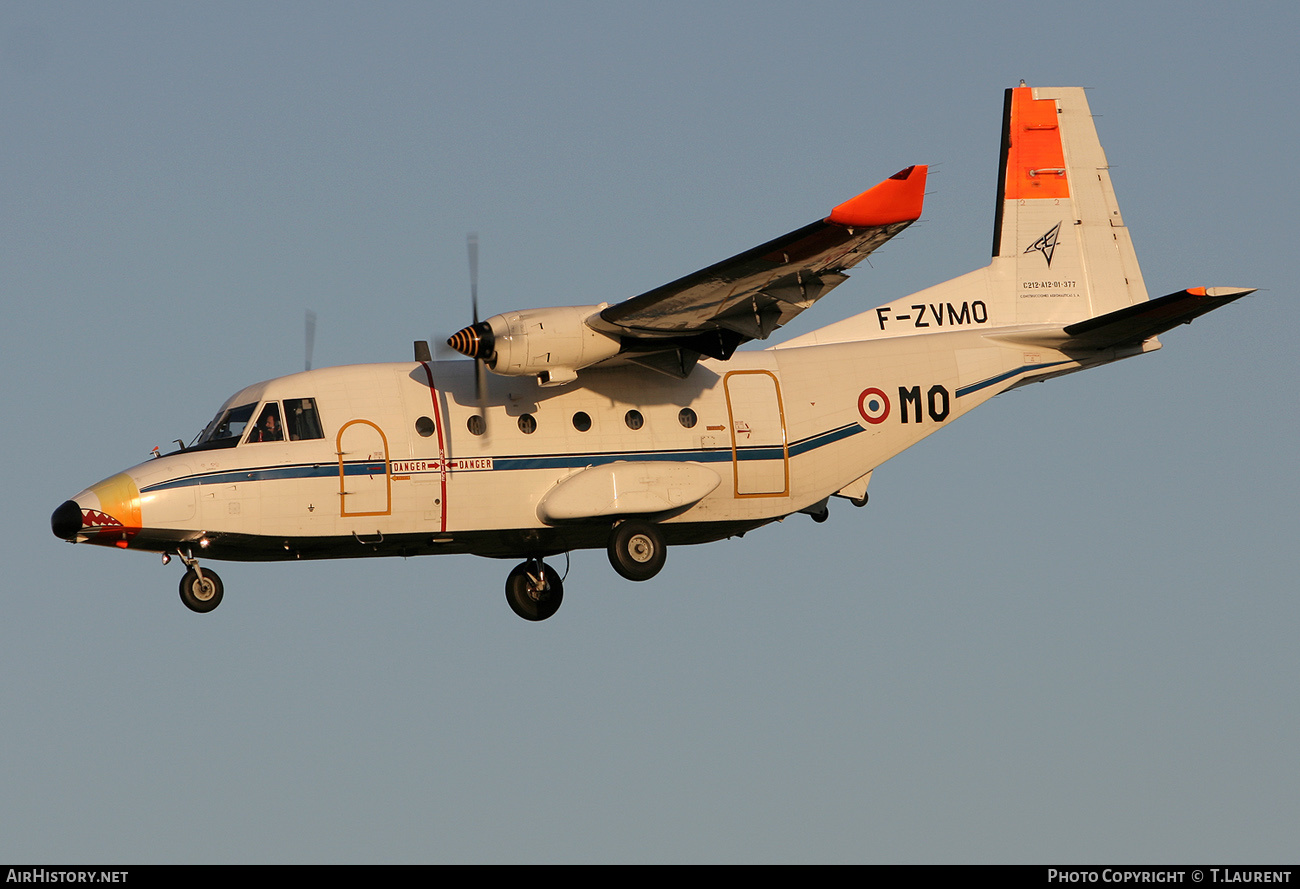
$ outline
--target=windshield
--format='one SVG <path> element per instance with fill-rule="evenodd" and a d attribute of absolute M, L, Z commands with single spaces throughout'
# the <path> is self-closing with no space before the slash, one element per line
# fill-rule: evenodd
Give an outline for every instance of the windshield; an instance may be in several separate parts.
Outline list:
<path fill-rule="evenodd" d="M 320 439 L 324 437 L 314 398 L 292 398 L 283 400 L 283 424 L 281 418 L 280 402 L 272 401 L 265 402 L 253 421 L 258 403 L 254 402 L 221 410 L 184 450 L 203 450 L 235 447 L 248 431 L 247 443 L 294 441 Z"/>
<path fill-rule="evenodd" d="M 251 403 L 221 411 L 199 435 L 191 445 L 191 448 L 210 448 L 233 447 L 238 443 L 253 413 L 256 403 Z"/>

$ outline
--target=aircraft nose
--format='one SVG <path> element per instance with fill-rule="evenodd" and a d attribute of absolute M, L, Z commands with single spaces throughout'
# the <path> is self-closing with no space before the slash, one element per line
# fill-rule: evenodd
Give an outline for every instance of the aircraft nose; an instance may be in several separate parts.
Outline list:
<path fill-rule="evenodd" d="M 77 536 L 83 527 L 81 506 L 75 500 L 67 500 L 54 511 L 51 517 L 51 526 L 54 534 L 61 539 L 70 540 Z"/>

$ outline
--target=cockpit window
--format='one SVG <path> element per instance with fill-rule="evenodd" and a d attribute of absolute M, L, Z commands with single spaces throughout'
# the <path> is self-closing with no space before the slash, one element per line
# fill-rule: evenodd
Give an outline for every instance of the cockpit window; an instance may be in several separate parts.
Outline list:
<path fill-rule="evenodd" d="M 256 402 L 222 410 L 185 450 L 204 450 L 235 447 L 248 432 L 247 443 L 323 439 L 324 435 L 314 398 L 292 398 L 277 402 L 266 402 L 256 416 L 256 423 L 251 422 L 258 406 Z"/>
<path fill-rule="evenodd" d="M 278 442 L 284 440 L 284 428 L 280 418 L 280 413 L 278 403 L 270 402 L 264 406 L 248 436 L 247 443 L 262 442 Z"/>
<path fill-rule="evenodd" d="M 297 440 L 324 439 L 314 399 L 310 398 L 284 400 L 285 417 L 289 440 L 293 441 Z"/>
<path fill-rule="evenodd" d="M 191 446 L 193 448 L 218 448 L 235 446 L 242 436 L 257 404 L 252 403 L 228 409 L 219 413 L 203 431 Z"/>

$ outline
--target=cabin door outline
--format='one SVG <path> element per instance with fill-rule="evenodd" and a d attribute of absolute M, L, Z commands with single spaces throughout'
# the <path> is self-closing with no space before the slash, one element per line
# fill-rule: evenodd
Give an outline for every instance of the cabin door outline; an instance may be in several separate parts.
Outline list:
<path fill-rule="evenodd" d="M 362 419 L 354 419 L 341 426 L 335 440 L 339 464 L 340 517 L 386 516 L 391 514 L 392 495 L 391 488 L 391 466 L 387 437 L 376 423 Z"/>
<path fill-rule="evenodd" d="M 779 381 L 773 372 L 763 370 L 727 372 L 723 381 L 728 410 L 732 449 L 734 496 L 738 498 L 787 496 L 789 492 L 789 454 L 784 413 Z"/>

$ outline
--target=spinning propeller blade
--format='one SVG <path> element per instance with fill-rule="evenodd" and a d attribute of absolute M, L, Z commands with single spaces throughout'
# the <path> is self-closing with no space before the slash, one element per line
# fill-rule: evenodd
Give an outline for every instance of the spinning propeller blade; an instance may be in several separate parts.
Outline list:
<path fill-rule="evenodd" d="M 486 420 L 485 403 L 487 387 L 487 360 L 492 359 L 494 340 L 490 325 L 479 322 L 478 305 L 478 286 L 479 240 L 477 233 L 467 235 L 467 244 L 470 278 L 472 324 L 454 334 L 446 340 L 447 345 L 456 351 L 475 360 L 475 398 L 479 413 L 483 421 L 483 429 L 486 430 Z"/>
<path fill-rule="evenodd" d="M 305 316 L 305 370 L 312 370 L 312 362 L 317 316 L 314 311 L 307 310 Z"/>

